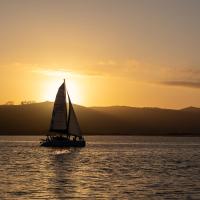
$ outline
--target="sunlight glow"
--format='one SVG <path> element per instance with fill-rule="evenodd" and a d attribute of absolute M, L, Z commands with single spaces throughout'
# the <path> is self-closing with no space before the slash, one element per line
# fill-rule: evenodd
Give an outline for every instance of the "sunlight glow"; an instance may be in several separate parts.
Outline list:
<path fill-rule="evenodd" d="M 42 96 L 43 101 L 55 101 L 55 99 L 58 89 L 63 82 L 64 78 L 61 82 L 60 78 L 59 81 L 56 79 L 52 79 L 45 82 Z M 74 80 L 68 79 L 66 79 L 66 87 L 70 96 L 71 102 L 77 104 L 81 104 L 82 100 L 82 97 L 81 92 L 78 88 L 78 84 Z"/>

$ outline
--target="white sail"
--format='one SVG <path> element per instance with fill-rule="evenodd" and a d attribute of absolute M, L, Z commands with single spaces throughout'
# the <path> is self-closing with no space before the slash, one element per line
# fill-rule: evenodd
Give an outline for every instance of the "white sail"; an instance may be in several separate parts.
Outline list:
<path fill-rule="evenodd" d="M 58 90 L 55 101 L 53 110 L 51 123 L 50 127 L 50 131 L 55 132 L 66 132 L 67 128 L 67 113 L 66 100 L 66 96 L 65 81 L 60 87 Z"/>
<path fill-rule="evenodd" d="M 70 99 L 69 95 L 67 92 L 69 103 L 69 109 L 68 124 L 68 129 L 67 133 L 70 135 L 81 137 L 82 136 L 81 131 L 76 115 L 74 111 L 73 106 Z"/>

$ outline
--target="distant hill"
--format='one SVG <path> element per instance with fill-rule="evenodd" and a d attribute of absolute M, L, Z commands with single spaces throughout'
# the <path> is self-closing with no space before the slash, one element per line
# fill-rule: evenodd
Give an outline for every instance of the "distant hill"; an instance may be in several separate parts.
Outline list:
<path fill-rule="evenodd" d="M 182 110 L 182 111 L 195 112 L 200 112 L 200 108 L 192 107 L 188 107 L 183 109 Z"/>
<path fill-rule="evenodd" d="M 88 134 L 109 134 L 132 135 L 170 135 L 175 136 L 179 135 L 183 136 L 187 135 L 196 136 L 200 136 L 200 109 L 198 108 L 191 107 L 180 110 L 153 108 L 139 108 L 123 106 L 99 107 L 86 107 L 75 105 L 74 106 L 83 133 Z M 39 135 L 45 134 L 48 132 L 53 104 L 52 102 L 46 102 L 42 103 L 38 103 L 23 105 L 0 105 L 0 134 L 10 134 Z"/>

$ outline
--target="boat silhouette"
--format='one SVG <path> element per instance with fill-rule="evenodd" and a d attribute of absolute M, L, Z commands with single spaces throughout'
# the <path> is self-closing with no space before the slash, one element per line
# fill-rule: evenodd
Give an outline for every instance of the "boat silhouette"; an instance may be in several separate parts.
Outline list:
<path fill-rule="evenodd" d="M 85 147 L 86 143 L 82 134 L 76 115 L 68 92 L 66 87 L 65 80 L 64 81 L 58 90 L 54 104 L 52 115 L 49 132 L 52 134 L 48 135 L 47 135 L 46 139 L 43 139 L 40 144 L 41 146 L 46 147 Z M 67 102 L 68 99 L 68 104 Z"/>

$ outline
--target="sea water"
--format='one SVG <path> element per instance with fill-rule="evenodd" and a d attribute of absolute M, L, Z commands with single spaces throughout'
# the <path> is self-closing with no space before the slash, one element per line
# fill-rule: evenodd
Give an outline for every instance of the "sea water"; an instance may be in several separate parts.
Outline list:
<path fill-rule="evenodd" d="M 39 137 L 12 137 L 0 136 L 0 199 L 80 199 L 174 199 L 200 199 L 200 138 L 178 137 L 158 137 L 106 136 L 86 136 L 87 144 L 86 148 L 70 148 L 62 149 L 39 147 Z"/>

